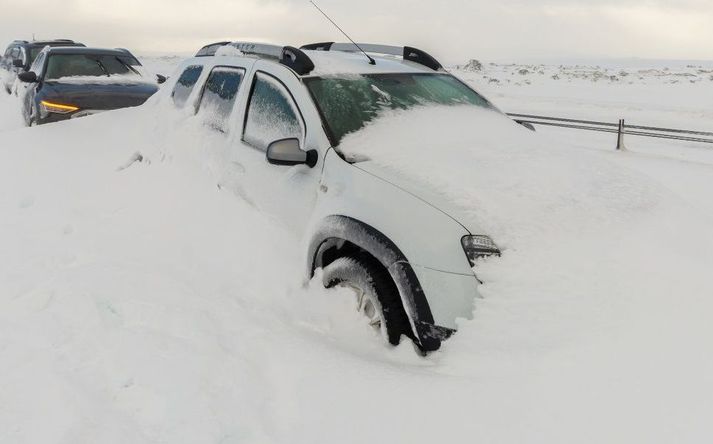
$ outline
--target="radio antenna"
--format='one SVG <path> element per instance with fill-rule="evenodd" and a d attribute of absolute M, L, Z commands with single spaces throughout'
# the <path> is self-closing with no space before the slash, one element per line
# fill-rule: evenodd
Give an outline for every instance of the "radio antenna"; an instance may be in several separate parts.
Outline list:
<path fill-rule="evenodd" d="M 310 3 L 330 22 L 347 38 L 350 42 L 360 50 L 369 61 L 369 64 L 374 65 L 376 64 L 375 60 L 370 56 L 353 40 L 349 36 L 340 26 L 336 23 L 321 9 L 317 5 L 314 1 L 310 0 Z"/>

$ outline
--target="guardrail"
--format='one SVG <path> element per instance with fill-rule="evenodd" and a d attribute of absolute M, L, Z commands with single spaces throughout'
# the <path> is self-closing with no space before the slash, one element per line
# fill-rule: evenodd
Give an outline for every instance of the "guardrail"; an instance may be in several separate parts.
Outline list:
<path fill-rule="evenodd" d="M 620 119 L 618 123 L 573 119 L 525 114 L 508 113 L 508 115 L 519 123 L 524 124 L 558 127 L 580 130 L 614 133 L 618 134 L 616 150 L 624 149 L 624 136 L 626 135 L 684 141 L 700 143 L 713 144 L 713 132 L 699 131 L 636 125 L 627 125 L 624 119 Z"/>

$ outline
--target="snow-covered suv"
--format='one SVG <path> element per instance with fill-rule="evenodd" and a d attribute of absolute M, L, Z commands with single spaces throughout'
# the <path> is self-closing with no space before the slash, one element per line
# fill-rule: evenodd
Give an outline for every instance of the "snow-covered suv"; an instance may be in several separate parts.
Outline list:
<path fill-rule="evenodd" d="M 223 42 L 203 47 L 196 56 L 184 61 L 166 88 L 176 106 L 196 115 L 227 137 L 231 166 L 240 172 L 240 193 L 260 208 L 280 218 L 306 240 L 306 271 L 310 279 L 321 268 L 325 287 L 343 286 L 355 289 L 359 309 L 390 343 L 397 345 L 402 334 L 411 338 L 423 352 L 435 350 L 455 331 L 457 318 L 471 318 L 479 281 L 472 270 L 478 258 L 501 254 L 492 239 L 460 218 L 454 206 L 423 183 L 405 179 L 366 160 L 347 156 L 339 150 L 343 137 L 359 131 L 382 111 L 430 104 L 494 108 L 486 99 L 449 73 L 431 56 L 415 48 L 378 45 L 359 45 L 368 55 L 352 44 L 322 43 L 296 47 Z"/>

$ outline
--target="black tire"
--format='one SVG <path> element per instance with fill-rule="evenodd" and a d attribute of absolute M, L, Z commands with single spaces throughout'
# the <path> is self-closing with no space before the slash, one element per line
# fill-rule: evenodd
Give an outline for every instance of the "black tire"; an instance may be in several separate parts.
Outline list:
<path fill-rule="evenodd" d="M 373 259 L 365 258 L 342 257 L 335 260 L 323 269 L 323 283 L 326 288 L 331 288 L 342 285 L 354 288 L 359 299 L 359 289 L 365 298 L 370 302 L 379 313 L 381 322 L 378 328 L 385 339 L 392 345 L 399 345 L 401 334 L 411 336 L 411 327 L 402 304 L 398 290 L 387 271 Z M 358 309 L 363 312 L 370 320 L 374 319 L 368 314 L 358 301 Z"/>

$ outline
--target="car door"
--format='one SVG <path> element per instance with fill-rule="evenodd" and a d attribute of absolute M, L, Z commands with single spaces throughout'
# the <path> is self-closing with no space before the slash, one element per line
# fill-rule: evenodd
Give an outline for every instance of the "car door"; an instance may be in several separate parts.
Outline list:
<path fill-rule="evenodd" d="M 301 80 L 289 69 L 272 61 L 260 60 L 254 64 L 248 83 L 249 87 L 241 105 L 241 131 L 237 131 L 232 143 L 233 148 L 232 155 L 233 161 L 241 172 L 241 185 L 245 194 L 257 207 L 278 218 L 300 235 L 309 221 L 318 197 L 324 154 L 330 145 L 322 129 L 319 116 Z M 266 156 L 267 147 L 271 142 L 287 138 L 299 139 L 300 148 L 305 151 L 313 149 L 318 152 L 317 164 L 311 168 L 306 165 L 282 166 L 268 163 Z"/>
<path fill-rule="evenodd" d="M 35 107 L 35 97 L 42 87 L 43 83 L 44 71 L 45 63 L 47 56 L 46 52 L 41 52 L 35 60 L 28 71 L 33 72 L 37 75 L 37 82 L 33 83 L 17 82 L 17 93 L 23 104 L 23 113 L 29 126 L 33 116 L 39 111 Z"/>

